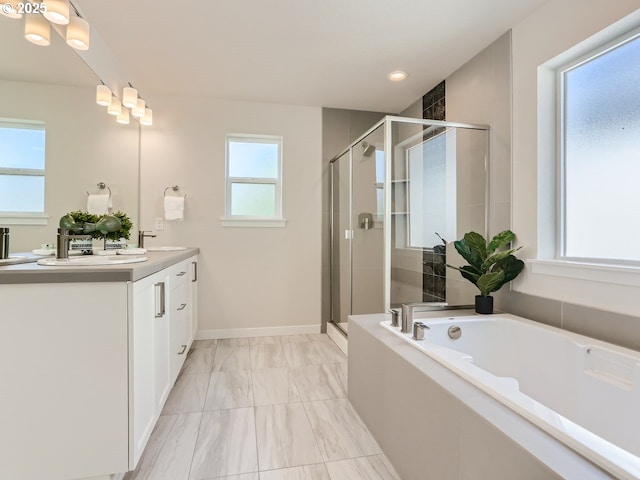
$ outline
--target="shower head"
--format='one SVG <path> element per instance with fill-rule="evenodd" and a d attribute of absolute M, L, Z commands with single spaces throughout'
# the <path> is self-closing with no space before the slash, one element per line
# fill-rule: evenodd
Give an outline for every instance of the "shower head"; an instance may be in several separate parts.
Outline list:
<path fill-rule="evenodd" d="M 369 144 L 367 142 L 363 142 L 362 144 L 364 151 L 363 153 L 365 157 L 369 157 L 375 150 L 375 145 Z"/>

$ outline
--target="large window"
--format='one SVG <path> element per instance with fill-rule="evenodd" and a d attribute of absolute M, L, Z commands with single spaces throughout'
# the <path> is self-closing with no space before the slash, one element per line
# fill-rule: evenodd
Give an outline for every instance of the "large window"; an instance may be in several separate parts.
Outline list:
<path fill-rule="evenodd" d="M 11 218 L 17 223 L 30 223 L 28 217 L 42 217 L 44 213 L 45 171 L 45 132 L 44 125 L 40 123 L 0 120 L 0 215 L 4 222 L 12 223 Z"/>
<path fill-rule="evenodd" d="M 224 220 L 239 221 L 282 221 L 282 137 L 276 136 L 236 135 L 228 135 L 226 142 L 226 214 Z"/>
<path fill-rule="evenodd" d="M 567 259 L 582 259 L 631 263 L 640 262 L 640 34 L 636 32 L 581 59 L 558 70 L 558 79 L 562 94 L 560 103 L 561 147 L 561 191 L 562 203 L 560 215 L 560 257 Z"/>

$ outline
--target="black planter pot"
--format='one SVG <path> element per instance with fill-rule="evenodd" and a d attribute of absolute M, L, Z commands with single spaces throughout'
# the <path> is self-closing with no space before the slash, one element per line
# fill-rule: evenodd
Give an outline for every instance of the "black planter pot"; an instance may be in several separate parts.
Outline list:
<path fill-rule="evenodd" d="M 493 296 L 488 296 L 476 295 L 475 298 L 475 309 L 476 313 L 481 314 L 493 314 Z"/>

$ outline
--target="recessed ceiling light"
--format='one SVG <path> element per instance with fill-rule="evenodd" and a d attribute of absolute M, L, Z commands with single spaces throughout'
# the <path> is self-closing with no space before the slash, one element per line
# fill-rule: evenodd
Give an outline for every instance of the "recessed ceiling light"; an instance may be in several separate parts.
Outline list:
<path fill-rule="evenodd" d="M 391 72 L 386 76 L 392 81 L 401 81 L 407 78 L 408 74 L 405 72 L 400 70 L 396 70 L 396 71 Z"/>

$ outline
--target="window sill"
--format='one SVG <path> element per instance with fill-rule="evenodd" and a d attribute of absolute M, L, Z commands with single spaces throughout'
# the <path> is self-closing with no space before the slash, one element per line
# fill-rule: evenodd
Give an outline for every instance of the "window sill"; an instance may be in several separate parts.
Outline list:
<path fill-rule="evenodd" d="M 220 218 L 223 227 L 248 227 L 271 228 L 281 228 L 286 226 L 286 219 L 280 218 L 276 219 L 262 218 L 244 218 L 224 217 Z"/>
<path fill-rule="evenodd" d="M 555 260 L 526 260 L 534 274 L 548 275 L 552 276 L 577 279 L 595 282 L 634 286 L 640 286 L 640 266 L 605 264 L 597 264 Z"/>
<path fill-rule="evenodd" d="M 26 225 L 41 226 L 48 225 L 49 216 L 43 213 L 30 214 L 28 213 L 12 213 L 0 212 L 0 224 L 7 225 Z"/>

